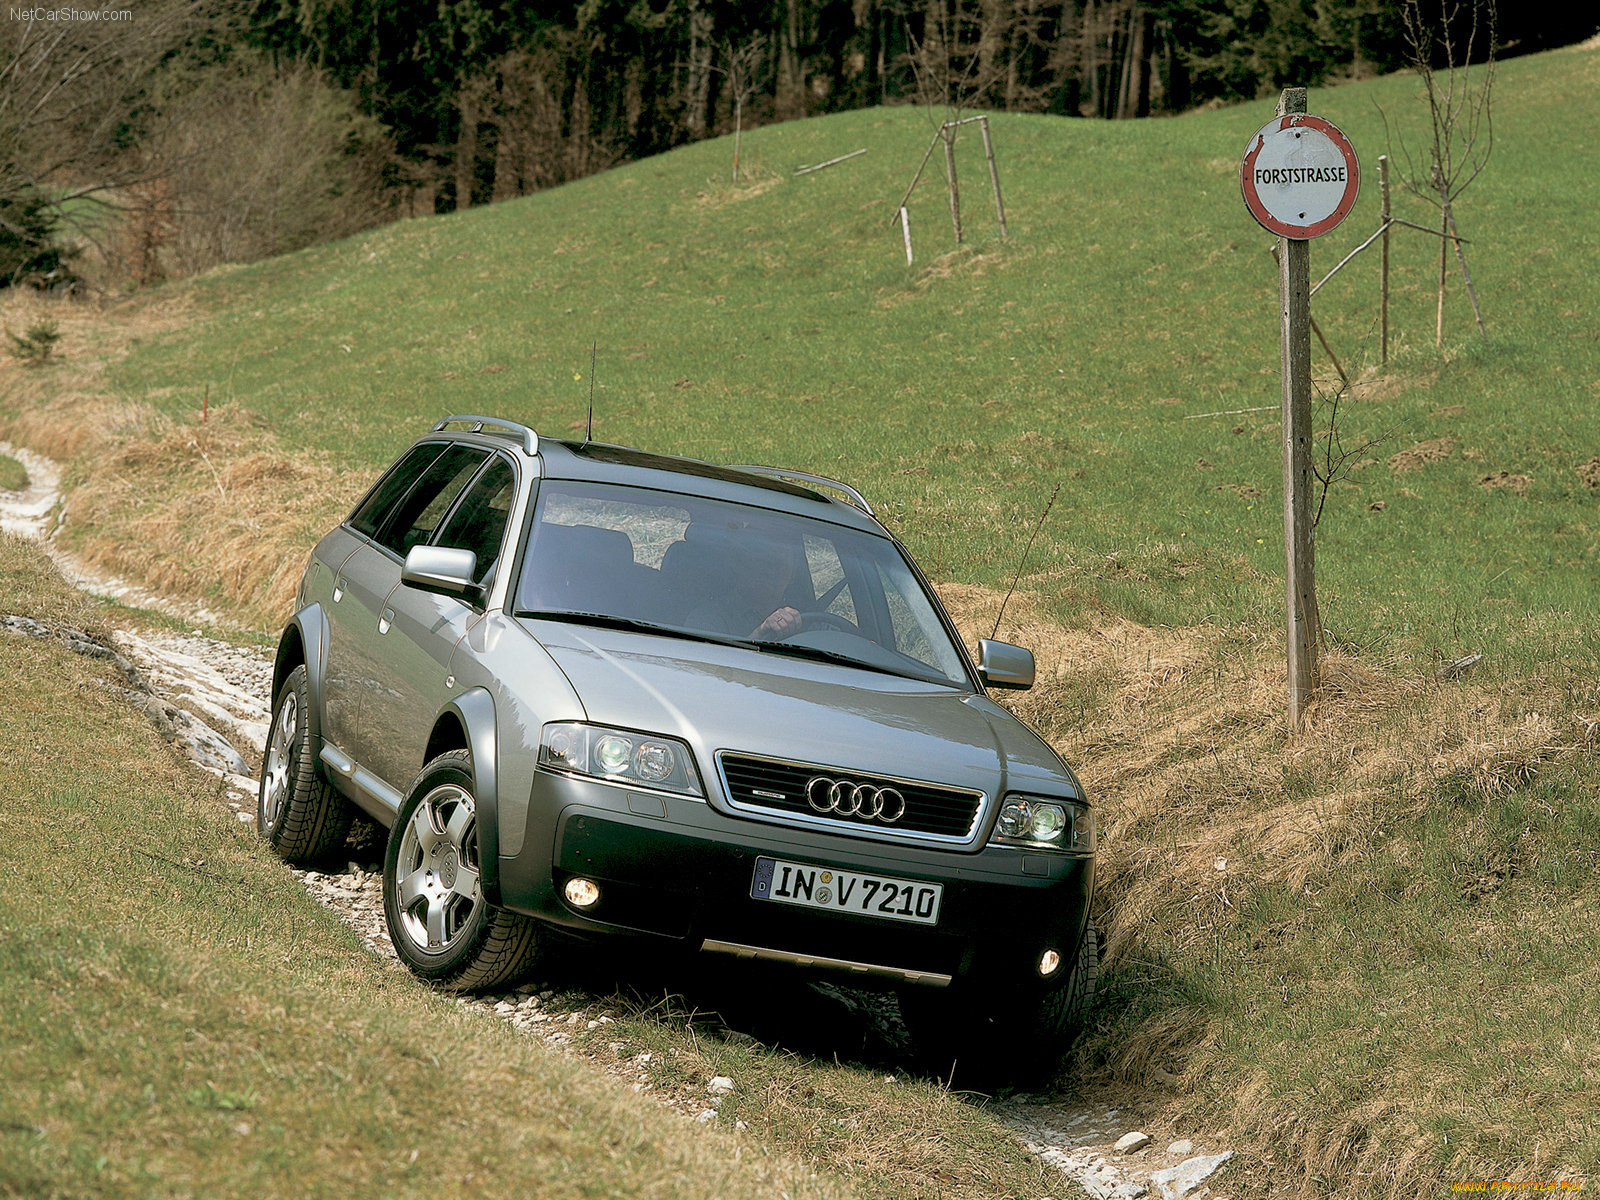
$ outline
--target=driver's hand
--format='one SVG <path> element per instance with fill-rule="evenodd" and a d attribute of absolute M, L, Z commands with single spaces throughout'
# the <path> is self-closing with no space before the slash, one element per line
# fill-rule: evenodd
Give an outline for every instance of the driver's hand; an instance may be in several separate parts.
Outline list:
<path fill-rule="evenodd" d="M 752 638 L 760 640 L 777 640 L 801 631 L 802 617 L 799 610 L 786 606 L 775 611 L 764 620 L 752 634 Z"/>

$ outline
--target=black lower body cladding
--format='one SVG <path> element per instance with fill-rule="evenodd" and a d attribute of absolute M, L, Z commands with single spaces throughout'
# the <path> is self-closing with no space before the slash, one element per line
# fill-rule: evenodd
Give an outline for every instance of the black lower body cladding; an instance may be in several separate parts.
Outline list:
<path fill-rule="evenodd" d="M 1046 950 L 1070 960 L 1086 927 L 1095 867 L 1091 858 L 991 848 L 972 853 L 845 837 L 728 816 L 699 801 L 643 794 L 605 784 L 540 772 L 521 854 L 500 860 L 503 903 L 581 935 L 639 937 L 697 948 L 703 941 L 768 950 L 796 958 L 832 959 L 907 973 L 1031 983 Z M 752 898 L 752 881 L 760 857 L 916 884 L 936 884 L 942 892 L 936 924 L 816 909 Z M 575 875 L 599 884 L 599 901 L 583 911 L 566 902 L 561 889 Z"/>

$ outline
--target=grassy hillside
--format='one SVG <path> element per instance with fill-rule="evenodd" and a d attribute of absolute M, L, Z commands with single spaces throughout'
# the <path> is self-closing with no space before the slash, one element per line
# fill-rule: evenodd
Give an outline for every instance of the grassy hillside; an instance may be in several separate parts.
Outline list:
<path fill-rule="evenodd" d="M 403 223 L 342 244 L 210 277 L 187 292 L 197 322 L 142 348 L 110 376 L 115 394 L 191 423 L 208 384 L 214 404 L 246 406 L 288 449 L 329 451 L 342 469 L 375 470 L 418 428 L 446 411 L 494 411 L 564 434 L 584 418 L 590 341 L 599 343 L 598 434 L 611 440 L 726 460 L 775 460 L 861 482 L 935 571 L 967 582 L 997 582 L 1015 563 L 1024 526 L 1059 480 L 1064 500 L 1038 549 L 1060 616 L 1099 602 L 1142 622 L 1266 620 L 1279 568 L 1279 461 L 1273 412 L 1185 418 L 1276 403 L 1278 360 L 1271 240 L 1246 216 L 1236 166 L 1249 134 L 1271 114 L 1267 104 L 1123 126 L 1031 116 L 994 120 L 1013 239 L 999 241 L 975 136 L 961 146 L 968 246 L 955 252 L 941 187 L 930 177 L 911 204 L 920 264 L 908 269 L 889 219 L 930 135 L 918 109 L 878 111 L 760 129 L 745 142 L 755 182 L 732 188 L 726 144 L 704 143 L 517 203 L 441 219 Z M 1544 654 L 1564 640 L 1557 631 L 1526 629 L 1529 614 L 1584 606 L 1597 560 L 1593 508 L 1578 469 L 1600 451 L 1594 421 L 1591 248 L 1600 177 L 1548 152 L 1558 121 L 1569 146 L 1596 136 L 1596 118 L 1568 103 L 1600 73 L 1600 55 L 1575 49 L 1502 67 L 1492 165 L 1459 209 L 1492 335 L 1478 340 L 1458 280 L 1452 280 L 1449 352 L 1434 352 L 1431 282 L 1437 239 L 1412 230 L 1397 231 L 1393 367 L 1343 408 L 1341 435 L 1351 444 L 1386 435 L 1352 485 L 1334 490 L 1318 538 L 1329 632 L 1358 645 L 1393 636 L 1436 659 L 1507 640 Z M 1386 149 L 1378 106 L 1415 139 L 1421 114 L 1413 79 L 1313 92 L 1311 106 L 1344 126 L 1368 166 L 1358 214 L 1314 248 L 1313 269 L 1326 269 L 1377 225 L 1376 156 Z M 1315 313 L 1342 361 L 1358 372 L 1376 361 L 1376 259 L 1372 251 L 1317 296 Z M 1403 473 L 1387 460 L 1424 442 L 1444 457 Z M 792 167 L 865 146 L 866 156 L 796 179 Z M 1527 492 L 1479 485 L 1499 471 L 1528 476 Z M 1432 223 L 1422 205 L 1396 201 L 1409 218 Z"/>
<path fill-rule="evenodd" d="M 890 216 L 932 133 L 913 108 L 767 127 L 744 139 L 749 179 L 729 183 L 730 146 L 708 142 L 509 205 L 389 227 L 350 241 L 160 290 L 110 319 L 64 312 L 61 364 L 9 376 L 9 433 L 76 461 L 68 530 L 86 552 L 236 610 L 258 632 L 275 624 L 310 541 L 425 424 L 450 411 L 496 412 L 560 435 L 581 429 L 597 342 L 596 436 L 732 462 L 768 461 L 837 475 L 862 487 L 946 590 L 967 629 L 986 631 L 1033 522 L 1058 482 L 1062 488 L 1006 626 L 1041 651 L 1043 683 L 1021 706 L 1081 770 L 1104 812 L 1108 993 L 1082 1065 L 1154 1090 L 1165 1113 L 1206 1121 L 1271 1178 L 1317 1191 L 1411 1195 L 1426 1181 L 1600 1172 L 1600 1134 L 1589 1099 L 1600 1063 L 1592 896 L 1600 837 L 1593 735 L 1600 722 L 1600 435 L 1594 256 L 1600 177 L 1585 165 L 1600 136 L 1600 111 L 1571 102 L 1600 82 L 1600 52 L 1576 48 L 1504 63 L 1496 90 L 1494 159 L 1458 211 L 1490 332 L 1481 339 L 1453 277 L 1445 348 L 1433 348 L 1434 237 L 1397 231 L 1390 364 L 1378 368 L 1375 250 L 1318 293 L 1313 314 L 1358 385 L 1340 407 L 1339 432 L 1361 469 L 1331 490 L 1317 540 L 1330 678 L 1306 735 L 1283 730 L 1277 297 L 1269 243 L 1238 197 L 1237 161 L 1271 103 L 1117 126 L 1042 117 L 993 118 L 1012 239 L 998 239 L 975 135 L 960 145 L 968 245 L 954 247 L 941 186 L 926 181 L 911 205 L 918 263 L 908 268 Z M 1383 117 L 1417 144 L 1423 112 L 1415 79 L 1398 77 L 1312 93 L 1309 106 L 1349 134 L 1367 170 L 1357 215 L 1312 249 L 1319 276 L 1375 228 Z M 791 170 L 865 146 L 868 154 L 806 177 Z M 1481 652 L 1475 674 L 1441 681 L 1441 664 Z M 1397 197 L 1399 213 L 1426 225 L 1431 210 Z"/>
<path fill-rule="evenodd" d="M 676 1116 L 590 1072 L 568 1056 L 422 988 L 373 957 L 237 821 L 206 784 L 119 693 L 122 678 L 107 664 L 50 643 L 0 631 L 0 670 L 7 679 L 49 679 L 11 696 L 0 755 L 0 833 L 13 848 L 0 907 L 0 1001 L 8 1032 L 0 1042 L 0 1197 L 434 1196 L 442 1185 L 463 1195 L 556 1197 L 838 1196 L 847 1185 L 716 1132 L 689 1129 Z M 104 613 L 67 587 L 36 548 L 0 533 L 0 612 L 95 630 Z"/>

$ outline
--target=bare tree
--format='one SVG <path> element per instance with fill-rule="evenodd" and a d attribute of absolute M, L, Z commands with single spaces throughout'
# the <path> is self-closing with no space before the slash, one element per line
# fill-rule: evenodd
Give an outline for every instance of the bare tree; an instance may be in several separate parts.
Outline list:
<path fill-rule="evenodd" d="M 1401 9 L 1408 57 L 1421 82 L 1429 113 L 1428 143 L 1415 152 L 1383 114 L 1393 160 L 1397 142 L 1404 165 L 1400 179 L 1406 190 L 1439 210 L 1441 238 L 1437 288 L 1436 345 L 1442 345 L 1448 257 L 1453 246 L 1481 335 L 1486 332 L 1455 218 L 1456 200 L 1486 168 L 1493 145 L 1491 100 L 1495 73 L 1496 10 L 1494 0 L 1438 0 L 1438 7 L 1424 11 L 1424 0 L 1402 0 Z M 1484 54 L 1480 64 L 1472 61 L 1479 50 Z"/>
<path fill-rule="evenodd" d="M 147 85 L 155 69 L 200 29 L 217 21 L 217 5 L 210 0 L 148 0 L 125 20 L 68 21 L 39 19 L 42 9 L 23 10 L 23 19 L 10 23 L 8 41 L 0 47 L 0 202 L 31 194 L 46 194 L 59 219 L 69 220 L 71 202 L 87 198 L 111 205 L 118 194 L 153 177 L 151 164 L 125 152 L 122 135 L 131 127 L 161 118 L 149 107 Z"/>
<path fill-rule="evenodd" d="M 743 45 L 736 48 L 732 43 L 725 43 L 722 52 L 724 65 L 722 69 L 727 79 L 735 120 L 735 136 L 732 181 L 738 183 L 742 129 L 742 116 L 744 107 L 762 84 L 765 72 L 766 38 L 761 35 L 757 35 Z"/>

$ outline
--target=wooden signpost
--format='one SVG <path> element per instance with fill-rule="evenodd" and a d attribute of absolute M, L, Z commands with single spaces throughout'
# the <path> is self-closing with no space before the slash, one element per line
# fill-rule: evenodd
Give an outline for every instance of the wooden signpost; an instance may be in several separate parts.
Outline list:
<path fill-rule="evenodd" d="M 1312 530 L 1313 438 L 1311 407 L 1309 239 L 1332 231 L 1352 210 L 1359 190 L 1359 168 L 1351 144 L 1333 124 L 1306 112 L 1306 89 L 1284 88 L 1275 118 L 1252 137 L 1241 166 L 1241 190 L 1252 217 L 1280 238 L 1282 408 L 1289 729 L 1297 729 L 1318 683 L 1317 645 L 1321 634 L 1316 595 Z"/>

